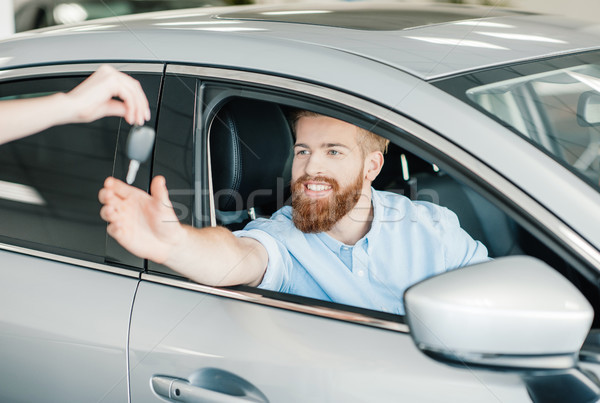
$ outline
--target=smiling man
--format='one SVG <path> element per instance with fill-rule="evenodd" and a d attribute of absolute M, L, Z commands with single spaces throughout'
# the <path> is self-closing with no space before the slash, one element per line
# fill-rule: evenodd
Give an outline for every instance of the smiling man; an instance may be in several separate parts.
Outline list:
<path fill-rule="evenodd" d="M 400 314 L 404 314 L 403 291 L 412 284 L 439 273 L 487 259 L 487 249 L 460 228 L 456 215 L 447 209 L 430 203 L 411 201 L 404 196 L 372 189 L 371 184 L 381 170 L 388 141 L 374 134 L 343 121 L 301 110 L 294 119 L 296 138 L 292 171 L 292 206 L 283 207 L 270 218 L 253 220 L 241 231 L 232 232 L 222 227 L 197 229 L 179 224 L 169 200 L 164 178 L 156 176 L 151 185 L 151 195 L 109 177 L 98 196 L 103 205 L 101 216 L 109 223 L 108 232 L 131 253 L 166 265 L 199 283 L 221 286 L 243 284 L 355 306 Z"/>

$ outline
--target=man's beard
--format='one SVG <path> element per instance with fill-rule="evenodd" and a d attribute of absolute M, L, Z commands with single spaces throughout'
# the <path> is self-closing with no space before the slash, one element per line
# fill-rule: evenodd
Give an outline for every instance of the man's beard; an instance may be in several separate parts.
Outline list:
<path fill-rule="evenodd" d="M 292 184 L 292 218 L 295 225 L 299 230 L 305 233 L 316 233 L 325 232 L 331 230 L 336 223 L 353 209 L 360 198 L 363 184 L 363 177 L 359 174 L 354 183 L 342 189 L 337 181 L 331 178 L 321 176 L 315 177 L 304 175 Z M 309 180 L 317 182 L 327 183 L 332 187 L 332 191 L 330 195 L 322 198 L 312 199 L 304 194 L 304 183 Z"/>

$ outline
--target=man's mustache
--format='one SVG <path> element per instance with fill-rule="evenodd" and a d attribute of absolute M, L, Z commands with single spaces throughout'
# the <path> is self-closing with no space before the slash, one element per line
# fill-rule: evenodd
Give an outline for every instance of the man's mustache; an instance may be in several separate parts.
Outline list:
<path fill-rule="evenodd" d="M 325 176 L 313 176 L 305 174 L 296 180 L 292 182 L 292 190 L 298 185 L 302 185 L 307 182 L 319 182 L 326 183 L 331 186 L 334 191 L 339 189 L 339 183 L 335 179 Z"/>

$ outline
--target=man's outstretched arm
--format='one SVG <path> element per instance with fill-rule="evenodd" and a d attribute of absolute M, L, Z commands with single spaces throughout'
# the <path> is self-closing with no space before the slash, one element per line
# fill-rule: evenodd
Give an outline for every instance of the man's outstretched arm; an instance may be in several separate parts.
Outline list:
<path fill-rule="evenodd" d="M 99 199 L 103 206 L 100 212 L 101 217 L 108 222 L 108 233 L 129 251 L 139 257 L 149 259 L 166 266 L 199 283 L 216 286 L 223 286 L 245 284 L 255 286 L 259 284 L 267 267 L 268 257 L 266 250 L 258 241 L 250 238 L 238 238 L 224 227 L 212 227 L 200 229 L 180 224 L 170 203 L 164 177 L 158 176 L 153 179 L 151 186 L 151 195 L 114 178 L 108 178 L 99 193 Z"/>

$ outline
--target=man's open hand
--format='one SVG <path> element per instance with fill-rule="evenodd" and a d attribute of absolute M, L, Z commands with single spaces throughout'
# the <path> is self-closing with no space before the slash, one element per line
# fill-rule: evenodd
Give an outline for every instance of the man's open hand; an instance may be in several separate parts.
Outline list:
<path fill-rule="evenodd" d="M 158 263 L 165 263 L 177 246 L 182 244 L 186 236 L 186 232 L 178 220 L 169 199 L 164 177 L 158 176 L 153 179 L 151 186 L 151 196 L 138 188 L 130 186 L 119 180 L 111 177 L 107 178 L 99 194 L 99 199 L 103 206 L 100 212 L 101 217 L 109 223 L 107 230 L 109 234 L 130 252 L 142 258 L 150 259 Z"/>

